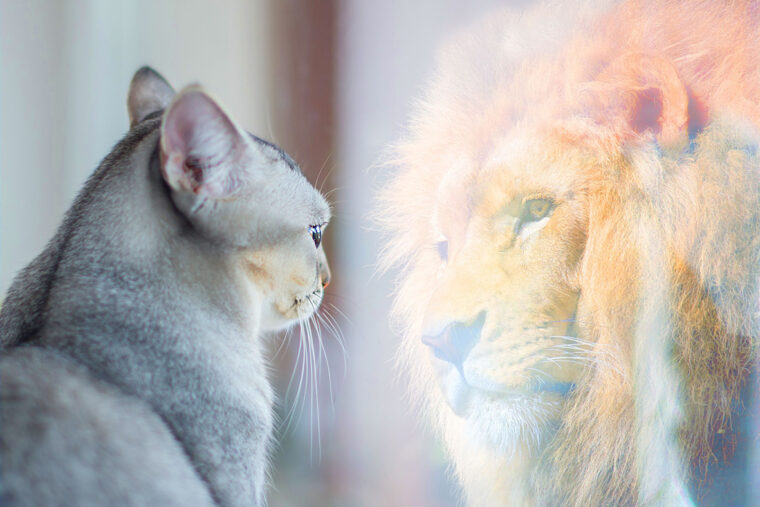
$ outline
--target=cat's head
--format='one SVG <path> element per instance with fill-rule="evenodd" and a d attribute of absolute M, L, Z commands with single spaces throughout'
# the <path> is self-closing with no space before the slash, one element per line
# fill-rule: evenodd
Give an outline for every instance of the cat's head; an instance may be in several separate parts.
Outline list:
<path fill-rule="evenodd" d="M 191 85 L 176 93 L 166 81 L 153 70 L 146 67 L 136 73 L 131 84 L 128 99 L 128 110 L 132 126 L 158 114 L 162 115 L 159 147 L 161 170 L 176 211 L 185 218 L 192 233 L 244 263 L 247 277 L 264 299 L 261 325 L 263 329 L 276 329 L 313 314 L 321 302 L 331 274 L 320 239 L 330 217 L 330 209 L 322 195 L 307 181 L 294 161 L 279 148 L 248 133 L 237 125 L 218 102 L 199 86 Z"/>

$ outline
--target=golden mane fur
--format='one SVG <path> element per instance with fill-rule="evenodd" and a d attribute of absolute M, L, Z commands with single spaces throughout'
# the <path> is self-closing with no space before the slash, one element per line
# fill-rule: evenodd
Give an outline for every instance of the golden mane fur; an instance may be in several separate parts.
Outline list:
<path fill-rule="evenodd" d="M 414 110 L 408 136 L 395 149 L 393 177 L 383 190 L 376 215 L 391 238 L 381 263 L 400 269 L 400 282 L 394 310 L 404 336 L 400 354 L 402 369 L 410 376 L 410 393 L 445 441 L 469 504 L 546 503 L 569 505 L 664 503 L 697 497 L 710 488 L 709 471 L 731 455 L 738 439 L 758 436 L 737 435 L 733 421 L 741 404 L 740 394 L 755 360 L 758 308 L 758 267 L 760 263 L 760 167 L 757 150 L 760 139 L 760 5 L 747 1 L 629 1 L 619 5 L 550 3 L 522 14 L 500 13 L 454 38 L 439 60 L 437 74 Z M 565 190 L 578 205 L 577 220 L 583 226 L 564 242 L 581 246 L 556 279 L 577 292 L 575 335 L 589 345 L 588 360 L 564 402 L 552 436 L 501 453 L 491 444 L 474 444 L 478 436 L 447 408 L 437 389 L 429 351 L 419 340 L 439 268 L 430 265 L 438 234 L 431 225 L 445 195 L 447 208 L 466 223 L 481 194 L 471 190 L 494 153 L 525 151 L 526 133 L 545 150 L 522 169 L 525 175 L 563 159 L 585 161 L 548 177 L 575 182 Z M 492 186 L 509 185 L 492 176 Z M 460 192 L 441 190 L 444 182 Z"/>

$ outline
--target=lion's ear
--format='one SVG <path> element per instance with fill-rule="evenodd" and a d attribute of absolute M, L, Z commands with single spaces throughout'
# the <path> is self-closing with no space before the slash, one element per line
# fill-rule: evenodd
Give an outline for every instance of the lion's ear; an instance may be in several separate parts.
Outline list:
<path fill-rule="evenodd" d="M 596 90 L 604 92 L 597 95 L 596 113 L 603 115 L 602 121 L 607 122 L 611 120 L 619 127 L 622 133 L 630 135 L 640 135 L 651 131 L 662 145 L 669 145 L 695 133 L 704 123 L 704 113 L 690 94 L 671 62 L 662 56 L 634 52 L 625 54 L 614 61 L 599 75 L 600 87 Z"/>

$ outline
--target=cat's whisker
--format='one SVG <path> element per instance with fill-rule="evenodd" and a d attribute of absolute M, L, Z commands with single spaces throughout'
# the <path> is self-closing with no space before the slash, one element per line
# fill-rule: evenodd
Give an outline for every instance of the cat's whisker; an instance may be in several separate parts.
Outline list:
<path fill-rule="evenodd" d="M 342 332 L 339 325 L 336 317 L 329 312 L 332 311 L 336 312 L 347 324 L 352 325 L 352 323 L 348 317 L 340 309 L 340 308 L 333 304 L 327 302 L 325 309 L 324 314 L 330 321 L 334 328 L 336 332 L 336 338 L 342 346 L 346 343 Z"/>
<path fill-rule="evenodd" d="M 292 384 L 295 376 L 296 370 L 296 368 L 294 367 L 290 377 L 286 391 L 285 396 L 286 399 L 290 396 Z M 302 349 L 300 339 L 299 341 L 299 346 L 295 362 L 296 366 L 301 356 L 301 351 Z"/>
<path fill-rule="evenodd" d="M 310 462 L 313 463 L 314 437 L 314 426 L 315 410 L 314 403 L 315 399 L 314 394 L 314 387 L 315 383 L 314 378 L 315 369 L 313 351 L 313 341 L 310 318 L 305 321 L 305 327 L 307 334 L 307 341 L 306 339 L 308 355 L 307 378 L 307 389 L 309 400 L 309 431 L 310 453 Z"/>
<path fill-rule="evenodd" d="M 316 354 L 316 347 L 313 334 L 317 331 L 312 328 L 314 312 L 306 319 L 307 339 L 307 346 L 309 351 L 310 375 L 311 385 L 309 389 L 310 401 L 310 459 L 313 463 L 313 450 L 314 446 L 313 429 L 316 421 L 316 430 L 318 454 L 318 460 L 321 460 L 321 447 L 320 408 L 318 402 L 318 366 Z M 310 304 L 314 307 L 311 298 L 307 298 Z"/>
<path fill-rule="evenodd" d="M 331 217 L 330 224 L 342 224 L 346 225 L 351 224 L 354 219 L 338 215 L 336 215 Z M 334 204 L 339 205 L 345 204 L 343 200 L 334 201 Z"/>
<path fill-rule="evenodd" d="M 318 315 L 319 319 L 330 333 L 335 339 L 341 349 L 344 359 L 347 354 L 344 342 L 345 341 L 343 335 L 334 318 L 329 312 L 329 308 L 325 307 Z"/>
<path fill-rule="evenodd" d="M 314 374 L 314 384 L 313 388 L 314 394 L 314 402 L 316 409 L 316 427 L 317 449 L 318 450 L 317 457 L 317 461 L 321 463 L 321 419 L 319 399 L 319 385 L 318 383 L 320 360 L 316 347 L 316 342 L 312 344 L 312 359 L 316 362 L 316 366 L 313 368 Z M 317 342 L 321 344 L 321 338 L 319 334 L 318 328 L 315 323 L 315 333 L 317 336 Z M 314 323 L 313 318 L 310 322 Z"/>
<path fill-rule="evenodd" d="M 333 375 L 325 340 L 323 335 L 325 330 L 334 336 L 342 352 L 344 367 L 344 376 L 347 369 L 347 351 L 345 345 L 345 340 L 337 320 L 329 311 L 333 310 L 348 320 L 344 313 L 334 305 L 324 301 L 325 295 L 320 288 L 295 302 L 295 308 L 298 324 L 298 330 L 289 329 L 284 340 L 289 340 L 293 333 L 297 332 L 299 337 L 299 349 L 286 393 L 286 399 L 289 399 L 295 382 L 296 367 L 299 371 L 298 385 L 291 405 L 284 420 L 284 433 L 288 432 L 293 424 L 302 417 L 308 402 L 309 422 L 310 461 L 321 461 L 322 454 L 321 443 L 321 407 L 319 403 L 320 381 L 322 374 L 322 360 L 324 360 L 329 393 L 330 405 L 334 411 L 335 397 L 332 382 Z"/>
<path fill-rule="evenodd" d="M 325 198 L 328 199 L 336 192 L 344 190 L 347 187 L 343 186 L 341 187 L 335 187 L 332 189 L 324 193 Z M 341 203 L 343 201 L 334 201 L 330 200 L 332 205 L 334 206 Z"/>
<path fill-rule="evenodd" d="M 320 353 L 321 356 L 324 356 L 328 380 L 328 384 L 331 407 L 334 409 L 334 398 L 332 384 L 332 376 L 331 369 L 329 363 L 329 358 L 325 347 L 322 339 L 321 326 L 318 332 L 318 337 Z M 317 320 L 328 328 L 328 330 L 330 329 L 329 325 L 325 321 L 323 316 L 318 313 L 315 313 Z"/>
<path fill-rule="evenodd" d="M 324 184 L 328 181 L 335 167 L 334 164 L 327 172 L 324 178 L 320 184 L 319 182 L 319 178 L 323 171 L 328 165 L 333 154 L 332 151 L 326 156 L 324 163 L 322 165 L 315 181 L 315 187 L 318 188 L 319 192 L 325 195 L 323 191 Z M 327 195 L 325 198 L 327 199 Z"/>
<path fill-rule="evenodd" d="M 303 378 L 303 358 L 305 354 L 303 347 L 303 340 L 301 330 L 302 326 L 299 318 L 299 346 L 294 368 L 287 388 L 285 397 L 288 398 L 291 392 L 292 385 L 297 369 L 300 369 L 300 372 L 298 386 L 296 393 L 292 401 L 292 405 L 284 420 L 285 426 L 283 433 L 287 433 L 295 418 L 295 414 L 298 404 Z M 300 361 L 301 368 L 298 368 L 299 362 Z"/>
<path fill-rule="evenodd" d="M 306 406 L 306 400 L 308 395 L 309 383 L 309 366 L 310 362 L 309 355 L 309 349 L 308 328 L 304 325 L 305 321 L 299 308 L 298 314 L 299 334 L 299 350 L 301 351 L 299 367 L 299 381 L 297 391 L 294 400 L 294 404 L 292 410 L 294 420 L 299 421 L 303 416 L 303 412 Z"/>
<path fill-rule="evenodd" d="M 303 417 L 303 413 L 306 408 L 307 402 L 307 398 L 309 397 L 310 381 L 310 342 L 308 326 L 305 319 L 302 317 L 299 319 L 300 333 L 304 346 L 304 354 L 301 365 L 301 372 L 302 386 L 299 409 L 299 420 Z"/>
<path fill-rule="evenodd" d="M 329 304 L 323 307 L 323 311 L 320 316 L 328 329 L 334 337 L 342 352 L 344 379 L 347 371 L 347 362 L 348 354 L 345 345 L 345 340 L 341 330 L 336 320 L 329 312 L 330 308 L 340 311 L 335 307 Z"/>
<path fill-rule="evenodd" d="M 283 349 L 287 348 L 290 343 L 292 334 L 292 328 L 288 328 L 283 335 L 279 345 L 274 354 L 272 358 L 277 358 Z"/>
<path fill-rule="evenodd" d="M 321 357 L 324 356 L 328 379 L 328 386 L 330 395 L 331 405 L 333 404 L 332 377 L 329 361 L 323 342 L 321 328 L 318 324 L 321 320 L 317 311 L 318 307 L 313 301 L 309 300 L 314 310 L 310 317 L 310 321 L 314 326 L 314 331 L 317 340 L 314 345 L 317 365 L 317 372 L 321 372 Z M 321 426 L 318 398 L 317 399 L 317 426 L 318 448 L 318 458 L 321 462 Z M 318 379 L 319 373 L 315 378 L 315 399 L 318 395 Z M 315 351 L 318 343 L 319 351 Z"/>
<path fill-rule="evenodd" d="M 300 400 L 300 409 L 301 417 L 308 402 L 309 418 L 309 437 L 310 461 L 313 461 L 313 437 L 314 417 L 313 374 L 312 332 L 310 322 L 311 315 L 307 315 L 303 310 L 301 305 L 298 306 L 298 314 L 299 328 L 301 340 L 304 345 L 304 356 L 301 366 L 302 392 L 303 396 Z M 311 302 L 309 293 L 301 302 L 307 301 Z"/>
<path fill-rule="evenodd" d="M 339 302 L 343 304 L 350 304 L 351 300 L 349 298 L 331 293 L 325 297 L 323 304 L 324 305 L 334 306 L 333 301 Z M 343 314 L 342 317 L 346 317 Z"/>
<path fill-rule="evenodd" d="M 266 112 L 266 123 L 268 134 L 269 139 L 276 144 L 280 144 L 275 133 L 272 125 L 271 108 L 267 107 Z"/>
<path fill-rule="evenodd" d="M 353 325 L 353 324 L 349 318 L 340 308 L 333 304 L 329 303 L 326 304 L 332 309 L 336 311 L 348 324 Z M 337 296 L 333 296 L 331 297 L 335 297 Z"/>

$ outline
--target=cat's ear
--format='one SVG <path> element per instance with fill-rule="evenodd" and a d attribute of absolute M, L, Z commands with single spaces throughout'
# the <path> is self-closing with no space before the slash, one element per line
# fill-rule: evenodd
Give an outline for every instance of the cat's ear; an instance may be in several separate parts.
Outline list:
<path fill-rule="evenodd" d="M 240 185 L 251 157 L 250 143 L 242 132 L 224 111 L 221 106 L 197 85 L 190 85 L 178 94 L 164 115 L 161 134 L 161 160 L 163 175 L 170 187 L 177 191 L 193 193 L 202 197 L 221 199 L 231 196 Z"/>
<path fill-rule="evenodd" d="M 130 84 L 127 101 L 128 111 L 130 123 L 130 128 L 139 123 L 151 113 L 165 109 L 168 106 L 175 94 L 174 90 L 168 82 L 158 73 L 148 66 L 144 66 L 137 71 L 133 77 Z"/>

